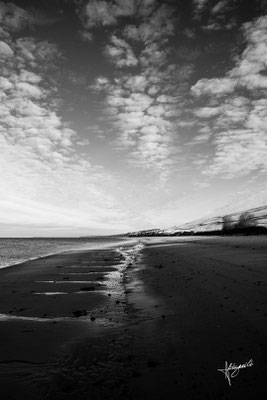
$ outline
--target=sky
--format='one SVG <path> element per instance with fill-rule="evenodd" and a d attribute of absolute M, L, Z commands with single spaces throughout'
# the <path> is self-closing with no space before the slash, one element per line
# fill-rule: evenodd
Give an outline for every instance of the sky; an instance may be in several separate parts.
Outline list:
<path fill-rule="evenodd" d="M 200 218 L 261 206 L 267 203 L 266 171 L 267 165 L 267 0 L 261 0 L 74 0 L 0 1 L 0 236 L 76 236 L 118 233 L 145 229 L 170 227 Z"/>

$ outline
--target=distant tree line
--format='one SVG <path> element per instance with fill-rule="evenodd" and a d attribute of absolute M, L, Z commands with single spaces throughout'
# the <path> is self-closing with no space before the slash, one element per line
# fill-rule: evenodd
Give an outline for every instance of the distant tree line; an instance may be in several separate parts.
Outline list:
<path fill-rule="evenodd" d="M 227 215 L 223 217 L 222 222 L 222 233 L 225 234 L 266 234 L 267 230 L 267 228 L 266 228 L 262 226 L 258 226 L 257 219 L 252 213 L 246 211 L 241 214 L 240 215 L 238 221 L 235 221 L 231 215 Z"/>

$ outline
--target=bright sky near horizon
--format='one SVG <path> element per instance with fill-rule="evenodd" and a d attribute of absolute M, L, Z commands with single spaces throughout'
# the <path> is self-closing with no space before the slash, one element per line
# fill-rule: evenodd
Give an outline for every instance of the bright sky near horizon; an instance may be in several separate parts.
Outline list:
<path fill-rule="evenodd" d="M 267 0 L 76 0 L 0 1 L 0 236 L 73 236 L 124 232 L 133 230 L 168 227 L 203 217 L 240 210 L 267 204 L 266 178 L 267 164 Z"/>

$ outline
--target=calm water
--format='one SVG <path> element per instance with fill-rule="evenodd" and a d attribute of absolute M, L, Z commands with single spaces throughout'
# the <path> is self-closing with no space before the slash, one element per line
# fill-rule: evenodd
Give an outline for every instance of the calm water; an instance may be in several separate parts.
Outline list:
<path fill-rule="evenodd" d="M 119 247 L 124 244 L 133 242 L 135 240 L 124 237 L 93 237 L 89 238 L 33 238 L 27 239 L 14 238 L 0 238 L 0 268 L 20 263 L 24 261 L 62 252 L 80 250 L 87 250 L 104 248 L 116 246 Z"/>

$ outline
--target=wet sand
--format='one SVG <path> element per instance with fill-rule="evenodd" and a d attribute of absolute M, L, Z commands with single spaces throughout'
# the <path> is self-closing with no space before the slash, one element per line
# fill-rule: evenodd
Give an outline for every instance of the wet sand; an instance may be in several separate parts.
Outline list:
<path fill-rule="evenodd" d="M 137 355 L 133 360 L 136 381 L 131 383 L 131 394 L 134 399 L 233 399 L 265 398 L 267 392 L 265 379 L 267 368 L 266 346 L 267 332 L 266 270 L 267 264 L 267 237 L 214 238 L 185 238 L 177 245 L 163 244 L 161 238 L 157 239 L 158 245 L 150 245 L 144 249 L 140 264 L 129 277 L 135 290 L 129 295 L 129 302 L 133 307 L 131 333 L 133 354 Z M 219 369 L 225 368 L 225 361 L 243 364 L 253 358 L 254 366 L 240 371 L 239 375 L 231 379 L 231 388 Z M 148 245 L 156 241 L 152 239 L 146 241 Z"/>
<path fill-rule="evenodd" d="M 110 250 L 71 253 L 53 256 L 0 270 L 0 376 L 1 392 L 6 400 L 20 397 L 32 399 L 209 399 L 264 398 L 266 367 L 266 303 L 266 280 L 267 242 L 266 237 L 201 238 L 192 237 L 170 239 L 160 238 L 142 239 L 144 249 L 127 247 L 120 251 Z M 224 368 L 225 361 L 241 364 L 252 359 L 254 366 L 240 371 L 239 375 L 231 379 L 232 387 L 217 369 Z"/>

